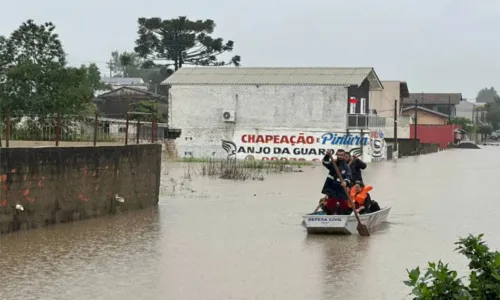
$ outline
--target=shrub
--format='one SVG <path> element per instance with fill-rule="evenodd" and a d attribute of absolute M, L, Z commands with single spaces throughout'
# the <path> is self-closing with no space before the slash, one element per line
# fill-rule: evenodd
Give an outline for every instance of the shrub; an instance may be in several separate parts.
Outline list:
<path fill-rule="evenodd" d="M 469 262 L 468 266 L 470 271 L 468 278 L 468 284 L 464 283 L 458 276 L 456 271 L 450 269 L 448 265 L 440 261 L 438 263 L 430 262 L 427 269 L 423 274 L 419 268 L 411 270 L 407 270 L 408 274 L 409 280 L 405 281 L 406 285 L 412 288 L 412 295 L 414 300 L 435 300 L 448 299 L 467 300 L 471 299 L 480 300 L 500 299 L 500 253 L 497 251 L 492 252 L 483 240 L 483 234 L 476 236 L 470 235 L 465 238 L 461 238 L 455 243 L 457 247 L 455 250 L 468 258 Z"/>

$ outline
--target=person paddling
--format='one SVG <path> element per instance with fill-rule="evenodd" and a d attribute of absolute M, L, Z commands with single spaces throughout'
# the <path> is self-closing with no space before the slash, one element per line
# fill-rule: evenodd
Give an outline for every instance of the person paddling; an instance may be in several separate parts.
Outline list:
<path fill-rule="evenodd" d="M 329 170 L 329 173 L 325 181 L 322 191 L 327 197 L 326 203 L 322 208 L 327 215 L 338 214 L 350 214 L 350 209 L 349 207 L 345 189 L 352 179 L 351 171 L 345 160 L 345 152 L 343 149 L 339 149 L 336 154 L 337 158 L 336 160 L 333 159 L 331 150 L 328 150 L 322 161 L 323 166 Z M 336 173 L 333 163 L 336 164 L 343 178 L 344 182 L 342 184 Z"/>
<path fill-rule="evenodd" d="M 351 182 L 353 183 L 357 181 L 363 182 L 362 174 L 362 170 L 366 169 L 367 165 L 361 160 L 356 156 L 351 157 L 350 153 L 345 152 L 346 157 L 346 161 L 347 163 L 350 167 L 352 175 L 352 180 Z"/>

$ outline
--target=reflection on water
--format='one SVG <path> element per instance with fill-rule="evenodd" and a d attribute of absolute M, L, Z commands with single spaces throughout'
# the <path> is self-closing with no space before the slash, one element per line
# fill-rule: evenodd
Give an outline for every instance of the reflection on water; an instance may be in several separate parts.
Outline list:
<path fill-rule="evenodd" d="M 405 269 L 425 264 L 428 259 L 445 259 L 460 271 L 465 269 L 465 261 L 452 251 L 456 237 L 483 231 L 492 248 L 500 248 L 500 238 L 493 232 L 498 212 L 495 198 L 484 187 L 495 186 L 500 164 L 496 148 L 487 148 L 480 150 L 458 150 L 370 165 L 365 174 L 367 181 L 375 186 L 372 195 L 382 205 L 393 206 L 388 224 L 369 238 L 354 236 L 308 236 L 301 224 L 301 215 L 316 208 L 325 174 L 322 167 L 305 168 L 304 172 L 267 176 L 265 181 L 232 182 L 205 178 L 184 178 L 185 172 L 182 166 L 171 164 L 165 168 L 163 182 L 168 186 L 158 208 L 119 216 L 97 219 L 7 235 L 0 238 L 1 299 L 79 300 L 88 299 L 265 299 L 404 299 L 408 292 L 402 282 L 406 277 Z"/>

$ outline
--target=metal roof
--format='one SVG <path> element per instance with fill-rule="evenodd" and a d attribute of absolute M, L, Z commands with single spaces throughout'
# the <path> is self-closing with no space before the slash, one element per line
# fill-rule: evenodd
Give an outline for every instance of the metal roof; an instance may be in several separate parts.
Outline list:
<path fill-rule="evenodd" d="M 424 105 L 425 104 L 451 104 L 455 105 L 459 104 L 462 98 L 462 94 L 460 93 L 410 93 L 410 97 L 402 99 L 403 104 L 414 104 L 416 99 L 418 104 Z"/>
<path fill-rule="evenodd" d="M 442 113 L 426 108 L 421 106 L 417 106 L 417 109 L 420 110 L 433 114 L 439 116 L 447 118 L 450 117 L 446 114 Z M 409 106 L 410 107 L 403 108 L 402 111 L 411 111 L 415 109 L 415 107 Z"/>
<path fill-rule="evenodd" d="M 362 68 L 254 68 L 250 67 L 246 68 L 238 67 L 183 67 L 163 81 L 161 85 L 326 85 L 341 86 L 360 85 L 367 77 L 370 81 L 372 88 L 377 89 L 383 88 L 373 68 L 368 67 Z"/>
<path fill-rule="evenodd" d="M 107 84 L 120 85 L 127 85 L 144 84 L 144 80 L 141 78 L 118 77 L 117 77 L 104 77 L 100 79 L 105 83 Z"/>

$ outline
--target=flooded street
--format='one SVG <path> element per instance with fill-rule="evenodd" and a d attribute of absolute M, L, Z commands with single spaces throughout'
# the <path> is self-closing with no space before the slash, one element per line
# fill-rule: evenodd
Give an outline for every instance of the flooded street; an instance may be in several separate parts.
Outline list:
<path fill-rule="evenodd" d="M 235 182 L 199 177 L 185 178 L 186 168 L 177 163 L 167 166 L 163 181 L 168 187 L 163 190 L 170 194 L 161 198 L 158 209 L 113 217 L 107 217 L 2 236 L 0 240 L 0 268 L 1 272 L 0 299 L 78 300 L 89 299 L 115 300 L 212 299 L 284 299 L 288 300 L 343 299 L 404 299 L 409 291 L 402 282 L 407 278 L 405 269 L 424 265 L 430 260 L 444 259 L 460 271 L 465 271 L 465 259 L 452 251 L 458 236 L 484 232 L 486 240 L 492 248 L 500 249 L 500 236 L 494 231 L 500 212 L 497 197 L 491 190 L 499 184 L 500 162 L 498 146 L 478 150 L 455 150 L 369 165 L 364 175 L 366 182 L 375 186 L 371 196 L 383 206 L 392 205 L 389 224 L 368 238 L 356 236 L 308 236 L 301 224 L 301 215 L 312 211 L 317 206 L 326 171 L 322 166 L 301 168 L 305 172 L 266 176 L 264 181 Z"/>

